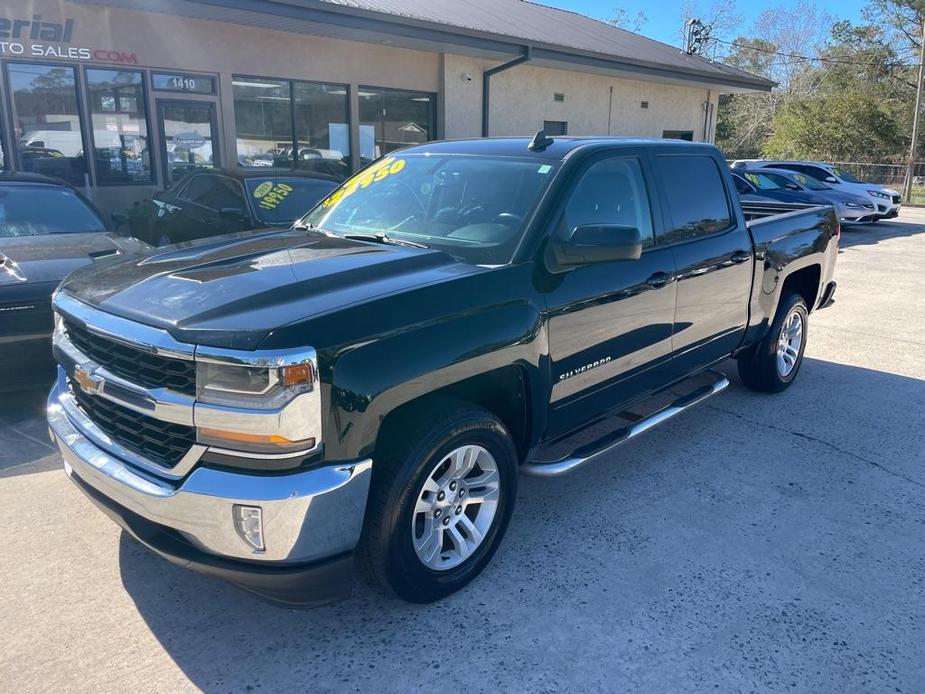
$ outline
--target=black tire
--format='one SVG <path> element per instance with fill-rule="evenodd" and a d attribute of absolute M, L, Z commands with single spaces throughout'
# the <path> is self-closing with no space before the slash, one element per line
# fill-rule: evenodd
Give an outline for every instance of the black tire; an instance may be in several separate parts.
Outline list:
<path fill-rule="evenodd" d="M 428 603 L 438 600 L 462 588 L 478 576 L 491 559 L 507 528 L 516 498 L 517 474 L 517 455 L 511 436 L 500 420 L 487 410 L 470 404 L 451 400 L 431 401 L 427 407 L 410 413 L 391 425 L 374 459 L 372 481 L 358 556 L 360 564 L 375 582 L 412 603 Z M 496 462 L 500 485 L 498 504 L 492 522 L 481 543 L 468 558 L 456 567 L 444 570 L 432 570 L 417 556 L 412 540 L 413 510 L 426 480 L 436 465 L 450 453 L 463 445 L 477 445 L 486 449 Z"/>
<path fill-rule="evenodd" d="M 761 392 L 778 393 L 788 388 L 796 378 L 802 364 L 808 333 L 808 311 L 804 299 L 798 293 L 786 292 L 781 298 L 776 315 L 766 335 L 758 345 L 737 357 L 738 372 L 741 380 L 747 387 Z M 781 375 L 777 365 L 777 347 L 785 321 L 795 310 L 800 314 L 802 321 L 802 339 L 793 369 L 785 376 Z"/>

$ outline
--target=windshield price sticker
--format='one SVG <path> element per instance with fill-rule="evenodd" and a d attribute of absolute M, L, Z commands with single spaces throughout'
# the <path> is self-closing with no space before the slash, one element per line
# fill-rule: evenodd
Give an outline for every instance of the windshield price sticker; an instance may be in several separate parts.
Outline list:
<path fill-rule="evenodd" d="M 345 183 L 322 203 L 322 207 L 326 208 L 335 205 L 361 188 L 366 188 L 402 171 L 405 167 L 407 160 L 388 157 L 365 170 Z"/>
<path fill-rule="evenodd" d="M 274 183 L 267 181 L 257 186 L 253 192 L 253 197 L 258 199 L 260 208 L 272 210 L 276 208 L 293 190 L 292 186 L 282 183 Z"/>

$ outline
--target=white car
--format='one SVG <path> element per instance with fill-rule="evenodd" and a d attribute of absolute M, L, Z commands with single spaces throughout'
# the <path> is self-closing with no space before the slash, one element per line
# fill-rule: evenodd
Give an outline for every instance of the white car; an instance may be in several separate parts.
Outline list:
<path fill-rule="evenodd" d="M 736 160 L 731 165 L 732 169 L 750 168 L 769 168 L 790 170 L 804 174 L 832 186 L 835 190 L 855 194 L 871 200 L 876 205 L 876 219 L 889 219 L 897 216 L 901 206 L 901 197 L 900 192 L 879 184 L 863 182 L 844 169 L 828 163 L 820 162 L 769 160 Z"/>

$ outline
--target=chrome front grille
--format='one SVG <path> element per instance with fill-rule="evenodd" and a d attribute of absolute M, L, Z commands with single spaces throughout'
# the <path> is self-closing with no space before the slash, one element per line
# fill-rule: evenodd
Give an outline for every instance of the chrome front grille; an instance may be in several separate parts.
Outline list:
<path fill-rule="evenodd" d="M 177 465 L 195 443 L 195 431 L 193 427 L 164 421 L 135 411 L 102 397 L 88 394 L 69 381 L 71 391 L 78 406 L 104 433 L 120 445 L 165 468 L 170 469 Z"/>
<path fill-rule="evenodd" d="M 193 361 L 178 359 L 157 355 L 92 332 L 72 321 L 65 319 L 64 324 L 67 336 L 76 349 L 116 375 L 146 388 L 165 388 L 187 395 L 194 396 L 196 391 L 196 367 Z"/>

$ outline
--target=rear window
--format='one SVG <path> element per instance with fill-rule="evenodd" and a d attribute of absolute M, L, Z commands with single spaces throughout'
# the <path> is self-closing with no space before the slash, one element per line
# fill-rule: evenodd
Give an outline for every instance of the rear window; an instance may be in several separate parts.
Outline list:
<path fill-rule="evenodd" d="M 37 184 L 0 184 L 0 238 L 46 235 L 50 234 L 106 231 L 102 221 L 84 201 L 70 189 Z"/>
<path fill-rule="evenodd" d="M 671 218 L 665 233 L 660 238 L 661 243 L 673 243 L 693 239 L 722 231 L 731 225 L 731 216 L 724 184 L 717 164 L 712 157 L 695 155 L 661 155 L 656 157 L 656 165 L 664 186 L 669 205 Z"/>
<path fill-rule="evenodd" d="M 319 179 L 291 177 L 246 178 L 247 192 L 261 223 L 273 225 L 291 224 L 310 210 L 322 199 L 338 186 L 336 182 Z"/>

